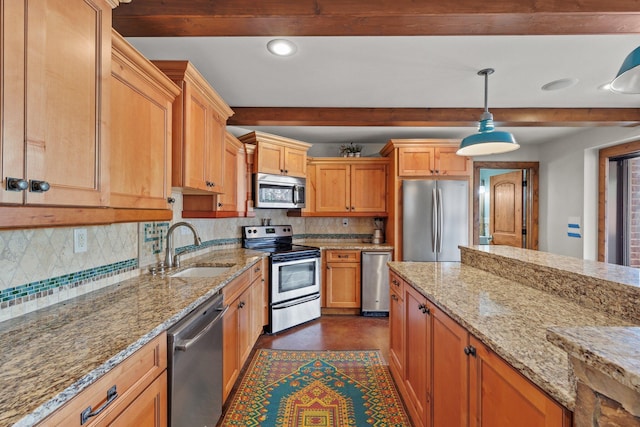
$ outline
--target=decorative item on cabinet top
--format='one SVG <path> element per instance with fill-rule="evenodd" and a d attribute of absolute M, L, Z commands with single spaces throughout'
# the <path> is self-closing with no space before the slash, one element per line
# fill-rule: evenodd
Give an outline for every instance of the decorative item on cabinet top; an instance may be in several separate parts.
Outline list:
<path fill-rule="evenodd" d="M 358 144 L 353 145 L 353 141 L 348 144 L 344 144 L 340 146 L 340 155 L 343 157 L 360 157 L 363 146 Z"/>

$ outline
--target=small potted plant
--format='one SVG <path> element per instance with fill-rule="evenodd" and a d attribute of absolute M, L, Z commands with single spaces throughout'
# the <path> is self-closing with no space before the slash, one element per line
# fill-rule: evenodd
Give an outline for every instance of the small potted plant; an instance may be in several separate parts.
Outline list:
<path fill-rule="evenodd" d="M 340 154 L 344 157 L 360 157 L 363 146 L 356 144 L 354 145 L 352 142 L 348 144 L 344 144 L 340 146 Z"/>

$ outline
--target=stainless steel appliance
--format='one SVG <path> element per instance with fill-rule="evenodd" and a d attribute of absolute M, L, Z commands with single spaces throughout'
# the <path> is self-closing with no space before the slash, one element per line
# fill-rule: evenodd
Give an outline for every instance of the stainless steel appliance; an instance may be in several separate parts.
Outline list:
<path fill-rule="evenodd" d="M 171 427 L 215 427 L 221 415 L 222 410 L 223 340 L 223 324 L 222 319 L 227 308 L 223 306 L 223 294 L 218 294 L 195 309 L 179 322 L 168 330 L 169 419 Z"/>
<path fill-rule="evenodd" d="M 269 291 L 269 324 L 266 332 L 275 333 L 311 320 L 320 317 L 320 249 L 313 247 L 293 244 L 293 231 L 290 225 L 282 226 L 243 226 L 243 247 L 258 250 L 269 252 L 270 276 Z"/>
<path fill-rule="evenodd" d="M 254 174 L 254 206 L 257 208 L 301 208 L 305 207 L 305 193 L 306 179 L 298 177 L 260 173 Z"/>
<path fill-rule="evenodd" d="M 467 245 L 469 241 L 469 187 L 467 181 L 455 180 L 404 180 L 402 184 L 403 190 L 403 261 L 460 261 L 459 245 Z"/>
<path fill-rule="evenodd" d="M 391 251 L 367 251 L 362 253 L 362 257 L 361 298 L 362 304 L 361 313 L 365 316 L 388 316 L 389 308 L 389 270 L 387 264 L 391 259 Z"/>

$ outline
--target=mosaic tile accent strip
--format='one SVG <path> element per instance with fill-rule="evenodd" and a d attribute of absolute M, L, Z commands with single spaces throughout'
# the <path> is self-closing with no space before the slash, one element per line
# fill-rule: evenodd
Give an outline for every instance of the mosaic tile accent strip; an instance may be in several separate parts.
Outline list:
<path fill-rule="evenodd" d="M 133 270 L 139 267 L 137 258 L 127 260 L 118 262 L 47 279 L 33 282 L 27 284 L 0 290 L 0 310 L 35 298 L 40 298 L 51 294 L 62 287 L 72 288 L 107 277 Z"/>
<path fill-rule="evenodd" d="M 152 241 L 152 249 L 154 254 L 162 253 L 164 246 L 164 241 L 169 229 L 169 222 L 155 222 L 151 223 L 144 223 L 144 241 L 147 243 Z"/>

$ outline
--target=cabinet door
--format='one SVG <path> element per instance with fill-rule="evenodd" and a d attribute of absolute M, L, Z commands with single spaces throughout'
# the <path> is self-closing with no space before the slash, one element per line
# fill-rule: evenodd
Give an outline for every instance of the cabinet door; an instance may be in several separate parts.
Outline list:
<path fill-rule="evenodd" d="M 264 320 L 264 309 L 265 283 L 261 276 L 256 278 L 251 287 L 251 347 L 263 332 Z"/>
<path fill-rule="evenodd" d="M 436 147 L 435 156 L 435 168 L 438 175 L 470 175 L 472 170 L 472 166 L 470 158 L 456 155 L 458 147 L 454 146 L 449 147 Z"/>
<path fill-rule="evenodd" d="M 350 200 L 350 192 L 349 188 L 350 184 L 350 166 L 343 164 L 316 164 L 316 197 L 315 208 L 316 212 L 349 212 L 351 207 Z"/>
<path fill-rule="evenodd" d="M 284 174 L 284 147 L 279 145 L 269 143 L 260 141 L 258 144 L 258 148 L 256 168 L 256 172 L 276 174 Z"/>
<path fill-rule="evenodd" d="M 424 176 L 433 175 L 435 170 L 435 152 L 434 147 L 422 146 L 418 146 L 414 147 L 400 147 L 398 150 L 398 176 Z"/>
<path fill-rule="evenodd" d="M 227 399 L 239 375 L 241 366 L 240 365 L 239 347 L 238 340 L 239 322 L 238 307 L 236 303 L 231 303 L 223 318 L 223 401 Z"/>
<path fill-rule="evenodd" d="M 389 338 L 389 345 L 390 365 L 391 371 L 394 375 L 397 383 L 402 383 L 405 376 L 404 367 L 404 303 L 403 299 L 404 291 L 404 286 L 403 281 L 394 274 L 390 272 L 390 299 L 389 322 L 390 331 Z"/>
<path fill-rule="evenodd" d="M 224 193 L 219 195 L 218 196 L 218 210 L 223 211 L 238 211 L 237 200 L 238 168 L 238 147 L 228 140 L 229 136 L 225 138 L 224 161 Z"/>
<path fill-rule="evenodd" d="M 427 426 L 430 419 L 430 400 L 429 393 L 431 356 L 431 314 L 425 297 L 409 286 L 405 286 L 404 304 L 405 308 L 405 378 L 404 383 L 409 403 L 415 411 L 417 425 Z"/>
<path fill-rule="evenodd" d="M 224 173 L 223 169 L 225 144 L 224 145 L 226 127 L 225 120 L 214 110 L 212 106 L 209 106 L 208 137 L 206 144 L 206 148 L 207 152 L 205 162 L 205 181 L 211 184 L 206 188 L 215 193 L 225 193 Z"/>
<path fill-rule="evenodd" d="M 360 263 L 356 263 L 327 263 L 326 275 L 327 303 L 327 307 L 340 308 L 361 308 Z"/>
<path fill-rule="evenodd" d="M 210 188 L 207 184 L 207 172 L 208 174 L 206 141 L 208 140 L 208 122 L 210 119 L 210 114 L 206 98 L 195 88 L 188 82 L 184 82 L 184 147 L 182 155 L 184 156 L 184 162 L 182 182 L 183 186 L 195 189 L 206 190 Z"/>
<path fill-rule="evenodd" d="M 108 81 L 111 70 L 111 7 L 102 1 L 68 0 L 27 1 L 26 48 L 26 164 L 25 179 L 45 181 L 51 186 L 47 192 L 26 191 L 26 203 L 86 206 L 108 205 L 108 146 L 109 102 Z"/>
<path fill-rule="evenodd" d="M 25 14 L 26 2 L 22 1 L 8 0 L 1 3 L 3 10 L 0 16 L 1 43 L 0 58 L 0 118 L 1 127 L 0 140 L 0 203 L 23 204 L 25 191 L 8 191 L 6 178 L 27 179 L 24 169 L 24 144 L 25 74 L 24 70 L 25 56 Z"/>
<path fill-rule="evenodd" d="M 444 427 L 459 427 L 476 426 L 469 421 L 468 397 L 469 390 L 468 369 L 468 358 L 463 351 L 468 344 L 468 332 L 461 326 L 444 313 L 435 307 L 432 312 L 433 321 L 432 358 L 432 400 L 433 426 Z"/>
<path fill-rule="evenodd" d="M 306 151 L 289 147 L 284 147 L 284 164 L 285 174 L 287 175 L 299 177 L 306 177 L 306 170 L 307 156 Z"/>
<path fill-rule="evenodd" d="M 130 426 L 145 427 L 166 427 L 168 423 L 168 400 L 167 377 L 167 372 L 166 370 L 153 382 L 125 409 L 114 419 L 110 422 L 106 423 L 99 423 L 95 425 L 106 425 L 112 427 L 126 427 Z"/>
<path fill-rule="evenodd" d="M 116 33 L 114 32 L 111 81 L 111 114 L 110 141 L 112 165 L 110 172 L 111 182 L 110 207 L 167 209 L 171 188 L 171 127 L 172 105 L 178 89 L 166 76 L 159 84 L 156 75 L 150 76 L 147 72 L 152 65 Z M 164 87 L 173 88 L 172 93 Z"/>
<path fill-rule="evenodd" d="M 353 164 L 351 168 L 350 198 L 351 202 L 350 207 L 351 212 L 386 212 L 386 165 L 376 164 Z"/>
<path fill-rule="evenodd" d="M 470 343 L 476 350 L 476 358 L 470 357 L 470 410 L 472 417 L 470 425 L 489 427 L 505 427 L 517 425 L 524 427 L 562 427 L 564 418 L 563 408 L 477 339 L 471 337 Z"/>
<path fill-rule="evenodd" d="M 244 291 L 238 299 L 236 304 L 238 308 L 238 333 L 239 357 L 239 367 L 241 368 L 248 357 L 253 347 L 252 316 L 252 296 L 251 287 L 250 287 Z"/>

